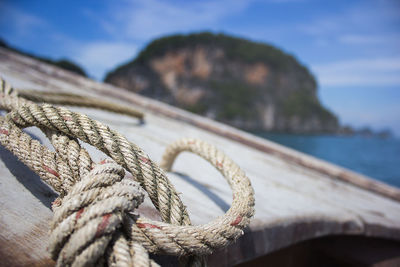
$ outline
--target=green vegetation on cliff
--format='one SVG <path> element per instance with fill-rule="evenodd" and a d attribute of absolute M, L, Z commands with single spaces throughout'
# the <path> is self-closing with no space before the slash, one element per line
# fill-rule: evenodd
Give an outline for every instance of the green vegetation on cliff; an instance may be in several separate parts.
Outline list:
<path fill-rule="evenodd" d="M 282 109 L 285 115 L 290 117 L 291 116 L 298 116 L 301 118 L 305 118 L 310 117 L 314 115 L 318 115 L 321 119 L 326 120 L 332 119 L 334 116 L 331 112 L 324 108 L 317 99 L 311 97 L 303 91 L 297 91 L 289 95 L 282 104 Z"/>
<path fill-rule="evenodd" d="M 211 90 L 215 90 L 215 97 L 211 100 L 213 105 L 221 105 L 221 107 L 216 115 L 216 119 L 221 121 L 230 120 L 234 119 L 239 117 L 243 119 L 249 119 L 257 117 L 257 114 L 255 110 L 250 108 L 257 100 L 260 95 L 258 88 L 246 85 L 242 82 L 238 81 L 230 80 L 232 81 L 211 81 L 210 84 Z"/>
<path fill-rule="evenodd" d="M 139 63 L 144 63 L 153 57 L 159 56 L 170 50 L 175 50 L 180 48 L 189 47 L 197 45 L 216 46 L 223 49 L 228 59 L 237 59 L 249 63 L 260 62 L 268 62 L 274 68 L 281 70 L 285 70 L 296 61 L 293 57 L 289 56 L 281 51 L 272 46 L 266 44 L 254 42 L 222 34 L 214 34 L 206 32 L 204 33 L 186 35 L 177 35 L 160 38 L 153 41 L 138 55 L 134 62 Z"/>
<path fill-rule="evenodd" d="M 78 74 L 82 76 L 87 77 L 87 76 L 84 70 L 79 66 L 75 63 L 69 60 L 65 59 L 57 60 L 53 60 L 48 58 L 42 57 L 25 52 L 15 48 L 8 45 L 4 40 L 0 39 L 0 47 L 3 47 L 8 49 L 12 51 L 38 60 L 64 69 Z"/>
<path fill-rule="evenodd" d="M 286 71 L 294 65 L 298 65 L 299 69 L 310 79 L 316 84 L 314 78 L 306 68 L 298 63 L 294 57 L 285 53 L 274 46 L 263 43 L 255 42 L 244 39 L 223 34 L 215 34 L 208 32 L 185 35 L 175 35 L 164 37 L 154 40 L 146 47 L 139 54 L 134 60 L 117 68 L 113 71 L 118 71 L 119 69 L 139 64 L 147 64 L 151 59 L 162 55 L 169 51 L 173 51 L 182 48 L 203 45 L 210 47 L 217 47 L 223 49 L 227 58 L 233 60 L 239 60 L 248 63 L 264 62 L 268 64 L 277 71 Z M 111 72 L 105 78 L 106 81 Z"/>

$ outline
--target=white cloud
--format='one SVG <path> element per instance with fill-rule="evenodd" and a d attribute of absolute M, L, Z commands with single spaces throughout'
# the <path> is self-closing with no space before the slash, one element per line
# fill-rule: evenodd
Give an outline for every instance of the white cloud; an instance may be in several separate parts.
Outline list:
<path fill-rule="evenodd" d="M 325 14 L 321 16 L 317 16 L 304 23 L 299 23 L 296 27 L 299 32 L 306 34 L 319 40 L 323 38 L 327 40 L 349 45 L 361 45 L 400 44 L 400 37 L 397 29 L 400 22 L 399 9 L 400 6 L 394 1 L 366 1 L 356 5 L 350 6 L 342 11 L 331 14 Z"/>
<path fill-rule="evenodd" d="M 339 36 L 339 42 L 346 44 L 363 45 L 367 44 L 376 45 L 388 43 L 396 44 L 396 45 L 400 46 L 400 35 L 398 34 L 375 35 L 368 34 L 344 34 L 346 35 Z"/>
<path fill-rule="evenodd" d="M 383 40 L 383 38 L 379 36 L 366 35 L 354 34 L 347 34 L 339 37 L 339 41 L 342 43 L 349 44 L 357 44 L 355 45 L 362 44 L 378 44 L 382 42 Z"/>
<path fill-rule="evenodd" d="M 97 23 L 107 33 L 113 38 L 114 42 L 95 42 L 73 45 L 76 54 L 73 58 L 93 75 L 96 79 L 100 79 L 104 76 L 105 72 L 111 69 L 125 61 L 132 59 L 138 52 L 138 47 L 136 44 L 153 39 L 162 35 L 197 30 L 209 29 L 214 26 L 225 17 L 241 11 L 249 5 L 251 1 L 234 0 L 189 2 L 183 1 L 178 1 L 170 2 L 158 0 L 134 0 L 132 1 L 127 1 L 122 5 L 110 5 L 108 14 L 101 14 L 101 16 L 87 9 L 81 11 L 82 13 Z"/>
<path fill-rule="evenodd" d="M 338 31 L 342 26 L 342 24 L 340 20 L 336 17 L 326 17 L 328 18 L 316 19 L 307 23 L 297 25 L 296 27 L 300 32 L 311 35 L 318 36 L 325 35 L 334 32 Z"/>
<path fill-rule="evenodd" d="M 191 2 L 181 1 L 169 2 L 158 0 L 135 0 L 124 5 L 124 7 L 118 6 L 111 7 L 107 18 L 96 17 L 95 19 L 102 25 L 105 30 L 115 36 L 122 36 L 127 39 L 144 41 L 162 35 L 179 32 L 208 29 L 216 26 L 220 21 L 228 16 L 233 15 L 245 9 L 251 2 L 239 0 L 233 1 L 224 0 L 222 1 L 207 1 Z M 93 18 L 93 14 L 87 14 Z"/>
<path fill-rule="evenodd" d="M 23 36 L 30 34 L 38 27 L 44 27 L 48 26 L 47 22 L 41 18 L 35 16 L 24 12 L 9 5 L 0 2 L 0 11 L 1 9 L 0 18 L 0 24 L 5 25 L 9 25 L 10 28 L 14 29 L 16 35 Z"/>
<path fill-rule="evenodd" d="M 325 86 L 366 86 L 364 87 L 373 86 L 400 86 L 400 55 L 399 57 L 383 58 L 349 60 L 323 64 L 312 65 L 312 70 L 316 75 L 320 85 Z"/>
<path fill-rule="evenodd" d="M 97 42 L 93 42 L 81 45 L 76 47 L 76 54 L 72 59 L 82 65 L 85 69 L 90 71 L 90 75 L 92 75 L 98 80 L 102 79 L 106 71 L 110 70 L 123 62 L 132 58 L 136 55 L 138 49 L 136 45 L 132 43 L 120 42 L 106 42 L 101 41 Z"/>

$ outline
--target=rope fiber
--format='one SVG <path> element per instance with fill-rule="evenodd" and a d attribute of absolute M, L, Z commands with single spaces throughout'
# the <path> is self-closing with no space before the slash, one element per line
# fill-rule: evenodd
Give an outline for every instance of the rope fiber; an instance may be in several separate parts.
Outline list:
<path fill-rule="evenodd" d="M 249 180 L 245 174 L 230 158 L 213 146 L 196 139 L 181 139 L 168 146 L 163 156 L 160 166 L 151 160 L 143 150 L 120 134 L 107 126 L 82 114 L 48 104 L 35 104 L 34 101 L 102 108 L 130 115 L 142 119 L 144 115 L 130 111 L 126 112 L 115 105 L 110 108 L 107 103 L 95 100 L 99 105 L 91 104 L 92 100 L 68 94 L 57 95 L 50 93 L 28 91 L 18 92 L 5 81 L 0 78 L 0 108 L 9 111 L 5 116 L 0 117 L 0 144 L 13 153 L 59 194 L 52 207 L 54 214 L 50 227 L 49 251 L 58 266 L 159 266 L 149 257 L 149 253 L 156 253 L 180 256 L 182 265 L 193 266 L 205 266 L 205 256 L 233 242 L 240 236 L 254 214 L 254 192 Z M 192 225 L 187 211 L 176 190 L 164 172 L 170 171 L 177 156 L 184 150 L 198 155 L 206 160 L 220 172 L 232 189 L 233 199 L 230 209 L 223 215 L 204 225 Z M 146 191 L 155 207 L 160 213 L 163 222 L 152 220 L 132 213 L 142 202 Z M 54 147 L 54 153 L 25 133 L 23 128 L 35 126 L 42 130 Z M 88 153 L 80 144 L 78 140 L 88 143 L 106 154 L 111 158 L 95 164 Z M 125 178 L 125 170 L 132 174 L 133 179 Z"/>

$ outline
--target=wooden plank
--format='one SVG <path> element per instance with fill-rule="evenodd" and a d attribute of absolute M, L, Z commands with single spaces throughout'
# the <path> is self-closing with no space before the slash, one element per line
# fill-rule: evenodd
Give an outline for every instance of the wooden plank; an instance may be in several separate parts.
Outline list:
<path fill-rule="evenodd" d="M 256 193 L 256 215 L 245 235 L 236 244 L 215 253 L 210 259 L 217 257 L 221 266 L 230 266 L 277 250 L 302 241 L 328 235 L 343 234 L 370 236 L 400 240 L 400 202 L 395 200 L 399 190 L 350 172 L 328 163 L 323 163 L 316 159 L 220 124 L 116 88 L 89 80 L 42 63 L 0 49 L 0 75 L 17 88 L 71 92 L 95 96 L 119 103 L 129 103 L 146 113 L 145 124 L 129 117 L 91 109 L 72 108 L 105 123 L 144 149 L 152 159 L 159 161 L 166 146 L 177 139 L 184 137 L 199 138 L 217 146 L 238 163 L 250 177 Z M 51 212 L 49 205 L 55 194 L 28 170 L 24 168 L 3 149 L 0 153 L 1 158 L 0 167 L 0 207 L 4 215 L 0 219 L 0 256 L 11 255 L 11 263 L 20 264 L 51 265 L 46 249 L 48 228 Z M 195 225 L 205 223 L 225 212 L 231 203 L 231 192 L 219 173 L 206 162 L 193 155 L 185 153 L 179 157 L 169 177 L 180 192 Z M 140 209 L 140 213 L 157 219 L 157 213 L 147 200 Z M 27 131 L 47 145 L 47 140 L 36 128 Z M 95 160 L 104 159 L 105 155 L 88 146 L 89 151 Z M 240 143 L 226 137 L 232 132 L 242 139 Z M 260 144 L 269 149 L 263 149 L 248 142 Z M 327 171 L 321 171 L 320 162 Z M 344 179 L 348 174 L 350 181 Z"/>

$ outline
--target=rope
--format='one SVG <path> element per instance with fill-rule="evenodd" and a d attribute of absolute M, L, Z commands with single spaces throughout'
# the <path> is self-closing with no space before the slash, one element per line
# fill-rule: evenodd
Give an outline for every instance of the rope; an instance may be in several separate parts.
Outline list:
<path fill-rule="evenodd" d="M 4 117 L 0 117 L 0 143 L 14 154 L 60 194 L 53 204 L 54 217 L 51 223 L 51 230 L 49 251 L 58 266 L 133 266 L 159 266 L 150 259 L 148 253 L 156 253 L 190 257 L 186 262 L 192 266 L 204 266 L 204 255 L 211 254 L 214 250 L 230 244 L 243 234 L 243 230 L 248 224 L 254 213 L 254 193 L 249 180 L 241 169 L 229 158 L 213 146 L 197 139 L 182 139 L 168 146 L 164 154 L 160 167 L 147 156 L 144 151 L 121 135 L 100 122 L 91 119 L 85 115 L 47 104 L 39 105 L 21 97 L 8 83 L 0 78 L 0 108 L 10 111 Z M 170 171 L 177 156 L 184 151 L 193 152 L 212 164 L 225 177 L 233 192 L 232 207 L 222 216 L 204 225 L 192 226 L 187 211 L 176 190 L 167 177 L 164 171 Z M 159 211 L 163 222 L 155 221 L 132 213 L 143 200 L 144 191 L 146 191 L 154 205 Z M 54 153 L 22 131 L 24 127 L 36 126 L 44 132 L 55 148 Z M 95 164 L 85 149 L 80 146 L 78 139 L 96 147 L 112 159 Z M 131 173 L 134 181 L 124 177 L 124 168 Z"/>
<path fill-rule="evenodd" d="M 84 96 L 76 94 L 69 93 L 55 92 L 47 92 L 35 90 L 18 90 L 18 96 L 37 103 L 48 103 L 64 105 L 71 106 L 76 106 L 92 108 L 96 108 L 105 110 L 138 118 L 143 121 L 144 115 L 143 113 L 132 108 L 127 106 L 123 106 L 99 99 Z"/>

